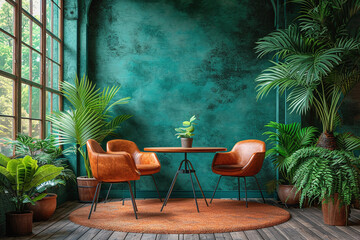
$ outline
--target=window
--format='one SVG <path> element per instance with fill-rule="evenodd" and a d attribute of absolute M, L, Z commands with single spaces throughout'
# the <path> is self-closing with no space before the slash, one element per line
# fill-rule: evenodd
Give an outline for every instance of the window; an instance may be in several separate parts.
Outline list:
<path fill-rule="evenodd" d="M 15 138 L 19 132 L 38 138 L 43 138 L 52 132 L 51 123 L 45 118 L 48 114 L 61 109 L 61 100 L 59 84 L 62 79 L 62 75 L 63 15 L 63 0 L 0 0 L 0 138 Z M 12 153 L 12 149 L 8 149 L 0 143 L 0 152 L 9 155 Z"/>

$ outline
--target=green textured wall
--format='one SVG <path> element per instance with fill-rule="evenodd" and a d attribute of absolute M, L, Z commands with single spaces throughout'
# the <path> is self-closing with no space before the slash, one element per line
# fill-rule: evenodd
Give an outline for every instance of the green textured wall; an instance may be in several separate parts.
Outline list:
<path fill-rule="evenodd" d="M 218 0 L 208 1 L 157 1 L 106 0 L 94 1 L 90 7 L 88 25 L 88 71 L 90 79 L 96 82 L 99 88 L 121 83 L 122 89 L 117 98 L 132 96 L 131 102 L 116 109 L 115 114 L 129 113 L 135 116 L 124 124 L 119 134 L 123 138 L 135 141 L 141 149 L 147 146 L 180 146 L 180 141 L 174 137 L 174 127 L 195 114 L 199 119 L 194 138 L 194 146 L 221 146 L 230 149 L 238 141 L 246 139 L 263 139 L 264 125 L 271 120 L 275 120 L 275 96 L 270 96 L 265 100 L 257 102 L 254 79 L 268 65 L 267 60 L 258 60 L 254 52 L 255 41 L 273 30 L 274 16 L 270 1 L 257 0 L 253 1 Z M 214 189 L 218 177 L 210 171 L 213 154 L 190 154 L 188 158 L 192 160 L 204 189 L 208 194 Z M 162 165 L 162 170 L 157 176 L 161 190 L 166 191 L 183 155 L 179 154 L 158 154 Z M 259 175 L 263 190 L 266 181 L 275 176 L 271 162 L 266 161 Z M 235 179 L 225 177 L 219 189 L 225 194 L 229 191 L 232 195 L 236 189 Z M 137 185 L 137 189 L 143 191 L 154 191 L 151 178 L 143 177 Z M 181 176 L 175 188 L 176 191 L 190 191 L 191 187 L 187 176 Z M 248 180 L 248 189 L 255 190 L 256 186 L 252 179 Z M 188 5 L 182 2 L 194 2 Z M 260 196 L 254 191 L 254 196 Z"/>

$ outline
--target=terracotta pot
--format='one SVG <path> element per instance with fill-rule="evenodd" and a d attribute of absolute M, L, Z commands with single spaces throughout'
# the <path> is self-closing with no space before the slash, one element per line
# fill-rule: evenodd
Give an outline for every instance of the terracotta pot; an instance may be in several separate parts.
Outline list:
<path fill-rule="evenodd" d="M 295 194 L 297 190 L 293 185 L 279 185 L 278 190 L 278 195 L 280 199 L 283 204 L 292 205 L 299 204 L 300 195 L 300 191 L 299 193 Z"/>
<path fill-rule="evenodd" d="M 181 146 L 184 148 L 190 148 L 192 147 L 193 139 L 194 138 L 181 138 Z"/>
<path fill-rule="evenodd" d="M 30 235 L 32 232 L 32 230 L 33 212 L 29 211 L 22 213 L 14 212 L 10 212 L 6 213 L 6 234 L 9 236 L 19 236 Z"/>
<path fill-rule="evenodd" d="M 78 188 L 79 200 L 81 202 L 92 202 L 94 195 L 95 195 L 96 187 L 98 183 L 98 181 L 94 178 L 88 178 L 83 176 L 81 177 L 77 177 Z"/>
<path fill-rule="evenodd" d="M 341 202 L 342 201 L 338 199 L 338 194 L 334 194 L 334 200 L 333 202 L 331 198 L 326 201 L 322 199 L 322 210 L 324 222 L 325 224 L 339 226 L 343 226 L 347 225 L 348 213 L 350 211 L 346 211 L 346 206 L 343 205 L 341 208 L 339 207 Z"/>
<path fill-rule="evenodd" d="M 35 205 L 29 204 L 27 208 L 33 212 L 33 220 L 36 221 L 43 221 L 47 220 L 52 216 L 56 209 L 57 203 L 56 199 L 57 195 L 52 193 L 48 193 L 48 195 L 44 198 L 36 202 Z"/>

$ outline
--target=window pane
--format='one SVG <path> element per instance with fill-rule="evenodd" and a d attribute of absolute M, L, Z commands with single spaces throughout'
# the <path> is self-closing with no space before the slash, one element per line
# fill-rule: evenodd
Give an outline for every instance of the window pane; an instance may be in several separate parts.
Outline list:
<path fill-rule="evenodd" d="M 51 107 L 52 109 L 51 103 L 52 93 L 47 91 L 46 94 L 46 114 L 47 116 L 51 115 Z"/>
<path fill-rule="evenodd" d="M 31 111 L 32 113 L 31 118 L 35 118 L 40 119 L 41 113 L 41 100 L 40 102 L 41 96 L 41 90 L 39 88 L 33 87 L 32 86 L 32 90 L 31 109 L 32 107 Z"/>
<path fill-rule="evenodd" d="M 21 25 L 22 33 L 22 38 L 21 38 L 23 42 L 29 45 L 30 45 L 30 20 L 26 15 L 22 14 L 22 27 Z"/>
<path fill-rule="evenodd" d="M 59 37 L 60 31 L 60 9 L 55 5 L 53 5 L 53 22 L 52 31 L 55 35 Z"/>
<path fill-rule="evenodd" d="M 29 110 L 30 112 L 29 105 L 29 85 L 25 84 L 22 84 L 21 93 L 21 116 L 24 117 L 29 117 Z"/>
<path fill-rule="evenodd" d="M 52 23 L 52 5 L 53 5 L 51 0 L 46 0 L 46 28 L 51 31 Z"/>
<path fill-rule="evenodd" d="M 14 35 L 14 7 L 10 4 L 4 0 L 0 0 L 0 28 L 4 29 L 4 30 L 13 35 Z"/>
<path fill-rule="evenodd" d="M 60 109 L 60 96 L 57 94 L 53 93 L 53 112 L 58 112 Z"/>
<path fill-rule="evenodd" d="M 48 34 L 46 34 L 46 56 L 50 58 L 51 58 L 51 48 L 52 50 L 51 41 L 51 36 Z"/>
<path fill-rule="evenodd" d="M 41 0 L 22 0 L 22 8 L 25 10 L 40 21 L 41 21 Z"/>
<path fill-rule="evenodd" d="M 51 133 L 51 124 L 48 120 L 46 123 L 46 136 L 49 136 Z"/>
<path fill-rule="evenodd" d="M 35 83 L 40 83 L 41 63 L 41 55 L 34 51 L 32 51 L 32 81 L 37 82 Z"/>
<path fill-rule="evenodd" d="M 13 118 L 7 117 L 0 117 L 0 138 L 6 138 L 11 139 L 13 138 L 14 120 Z M 13 150 L 11 146 L 7 145 L 5 145 L 0 142 L 0 152 L 5 155 L 8 156 L 12 156 L 13 154 Z"/>
<path fill-rule="evenodd" d="M 32 132 L 31 136 L 35 138 L 40 138 L 40 131 L 41 121 L 35 120 L 30 121 L 32 122 Z"/>
<path fill-rule="evenodd" d="M 60 46 L 59 42 L 54 39 L 53 40 L 53 51 L 52 55 L 53 54 L 52 58 L 55 62 L 59 63 L 60 51 Z"/>
<path fill-rule="evenodd" d="M 59 90 L 59 78 L 60 68 L 57 64 L 53 63 L 53 84 L 52 88 L 58 90 Z"/>
<path fill-rule="evenodd" d="M 13 87 L 14 81 L 11 79 L 6 78 L 2 76 L 0 76 L 0 114 L 5 115 L 13 116 L 13 92 L 14 88 Z"/>
<path fill-rule="evenodd" d="M 22 57 L 21 61 L 22 63 L 21 72 L 21 77 L 25 79 L 30 80 L 30 74 L 29 70 L 30 66 L 29 62 L 30 60 L 30 49 L 24 45 L 22 45 Z"/>
<path fill-rule="evenodd" d="M 52 88 L 51 79 L 52 74 L 51 73 L 51 66 L 52 62 L 48 59 L 46 59 L 46 86 Z"/>
<path fill-rule="evenodd" d="M 29 130 L 30 130 L 29 128 L 30 124 L 30 120 L 26 119 L 22 119 L 21 122 L 21 133 L 28 135 L 30 135 Z"/>
<path fill-rule="evenodd" d="M 33 21 L 32 24 L 32 44 L 31 46 L 35 49 L 39 51 L 41 51 L 41 27 L 35 23 Z"/>
<path fill-rule="evenodd" d="M 13 73 L 14 69 L 13 64 L 14 64 L 13 60 L 14 54 L 14 41 L 12 38 L 5 34 L 1 32 L 0 33 L 0 70 L 7 71 L 5 72 Z"/>

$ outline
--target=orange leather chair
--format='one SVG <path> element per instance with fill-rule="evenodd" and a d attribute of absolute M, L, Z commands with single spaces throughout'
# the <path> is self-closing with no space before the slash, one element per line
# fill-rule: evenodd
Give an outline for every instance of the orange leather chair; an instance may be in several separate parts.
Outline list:
<path fill-rule="evenodd" d="M 134 211 L 137 220 L 137 208 L 134 196 L 132 190 L 130 181 L 140 180 L 140 173 L 137 169 L 135 164 L 130 154 L 126 152 L 110 153 L 105 152 L 98 143 L 94 140 L 87 140 L 87 147 L 91 169 L 93 175 L 99 182 L 97 185 L 96 190 L 91 207 L 88 219 L 90 219 L 95 202 L 94 213 L 96 209 L 100 192 L 102 183 L 119 183 L 126 182 L 128 183 Z"/>
<path fill-rule="evenodd" d="M 213 199 L 218 186 L 220 181 L 223 176 L 237 177 L 238 181 L 238 198 L 240 201 L 240 177 L 244 179 L 245 187 L 246 207 L 248 207 L 247 196 L 246 181 L 246 177 L 254 177 L 264 202 L 265 204 L 265 200 L 262 193 L 258 182 L 256 176 L 257 173 L 261 170 L 265 156 L 266 146 L 264 142 L 259 140 L 247 140 L 236 143 L 231 152 L 221 153 L 216 153 L 213 160 L 212 166 L 212 170 L 215 174 L 219 174 L 220 176 L 212 196 L 210 203 L 211 203 Z"/>
<path fill-rule="evenodd" d="M 151 176 L 155 185 L 160 201 L 162 201 L 155 179 L 153 174 L 160 172 L 161 167 L 160 163 L 155 153 L 149 152 L 141 152 L 135 143 L 127 140 L 118 139 L 116 140 L 112 140 L 107 143 L 107 151 L 110 153 L 115 153 L 123 151 L 129 153 L 132 157 L 135 163 L 137 168 L 142 176 Z M 134 186 L 135 198 L 136 196 L 136 185 L 134 182 Z M 108 195 L 111 189 L 111 185 L 110 184 Z"/>

